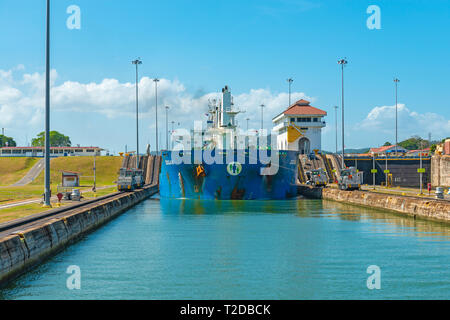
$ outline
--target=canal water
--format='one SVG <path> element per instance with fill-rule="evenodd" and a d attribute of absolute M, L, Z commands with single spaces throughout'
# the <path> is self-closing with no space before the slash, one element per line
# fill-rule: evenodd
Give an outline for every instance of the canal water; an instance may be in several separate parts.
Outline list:
<path fill-rule="evenodd" d="M 450 226 L 441 223 L 417 220 L 385 212 L 319 200 L 263 201 L 207 201 L 151 199 L 135 207 L 25 275 L 0 292 L 0 298 L 7 299 L 450 299 Z M 68 290 L 67 280 L 71 275 L 66 273 L 69 266 L 78 266 L 81 274 L 80 290 Z M 381 289 L 368 289 L 368 266 L 378 266 Z"/>

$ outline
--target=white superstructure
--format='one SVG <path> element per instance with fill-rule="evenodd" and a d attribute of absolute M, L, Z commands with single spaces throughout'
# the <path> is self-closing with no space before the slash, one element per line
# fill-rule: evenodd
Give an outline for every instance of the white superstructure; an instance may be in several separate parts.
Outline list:
<path fill-rule="evenodd" d="M 242 111 L 235 110 L 231 92 L 228 86 L 225 86 L 222 90 L 222 96 L 220 101 L 213 99 L 209 101 L 209 109 L 207 114 L 207 124 L 206 129 L 203 128 L 199 130 L 195 129 L 189 132 L 181 130 L 178 130 L 173 133 L 172 140 L 179 146 L 184 145 L 185 149 L 187 147 L 186 142 L 189 141 L 194 149 L 230 149 L 245 148 L 245 140 L 240 142 L 240 138 L 237 133 L 237 125 L 235 117 Z M 201 134 L 201 138 L 197 136 Z M 197 143 L 201 140 L 201 144 Z"/>

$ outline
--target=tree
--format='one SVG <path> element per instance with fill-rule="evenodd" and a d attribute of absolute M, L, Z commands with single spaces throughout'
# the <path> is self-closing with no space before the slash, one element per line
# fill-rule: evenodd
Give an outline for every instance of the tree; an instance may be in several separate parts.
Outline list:
<path fill-rule="evenodd" d="M 50 131 L 50 146 L 53 147 L 69 147 L 71 146 L 71 142 L 69 137 L 62 134 L 57 131 Z M 32 146 L 44 146 L 45 144 L 45 132 L 42 132 L 38 134 L 36 138 L 32 140 Z"/>
<path fill-rule="evenodd" d="M 4 146 L 12 147 L 16 147 L 16 143 L 13 138 L 5 136 L 0 134 L 0 147 L 6 147 Z"/>
<path fill-rule="evenodd" d="M 390 146 L 393 145 L 389 142 L 384 142 L 386 143 L 382 146 Z"/>
<path fill-rule="evenodd" d="M 436 144 L 432 144 L 430 150 L 433 154 L 436 150 L 437 146 Z"/>
<path fill-rule="evenodd" d="M 429 144 L 428 140 L 425 140 L 421 138 L 418 136 L 414 136 L 410 138 L 399 143 L 400 146 L 408 150 L 415 150 L 424 148 L 428 146 Z"/>

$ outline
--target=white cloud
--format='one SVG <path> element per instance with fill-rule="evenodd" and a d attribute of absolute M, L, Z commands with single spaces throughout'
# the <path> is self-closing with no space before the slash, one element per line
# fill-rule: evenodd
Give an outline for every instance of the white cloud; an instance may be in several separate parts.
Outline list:
<path fill-rule="evenodd" d="M 65 111 L 85 113 L 95 113 L 104 115 L 109 118 L 127 117 L 131 118 L 135 116 L 135 84 L 130 82 L 122 83 L 116 79 L 105 79 L 98 83 L 82 83 L 74 81 L 67 81 L 58 85 L 54 85 L 58 75 L 56 71 L 52 69 L 51 109 L 57 112 Z M 20 77 L 15 74 L 25 67 L 20 67 L 7 71 L 0 70 L 0 126 L 14 127 L 17 129 L 42 125 L 44 112 L 45 75 L 40 73 L 24 74 Z M 158 85 L 158 104 L 159 118 L 162 123 L 165 119 L 165 113 L 164 106 L 168 105 L 170 109 L 170 118 L 187 128 L 192 127 L 194 120 L 206 120 L 204 114 L 208 108 L 208 100 L 212 98 L 220 98 L 219 90 L 215 92 L 205 93 L 200 95 L 188 92 L 185 86 L 177 80 L 161 79 Z M 242 126 L 246 123 L 245 118 L 250 118 L 250 127 L 259 127 L 260 121 L 260 105 L 265 104 L 264 116 L 265 128 L 271 127 L 271 119 L 288 106 L 288 93 L 274 93 L 267 89 L 252 89 L 250 92 L 234 95 L 235 107 L 246 112 L 237 116 Z M 155 84 L 152 78 L 142 77 L 139 83 L 139 101 L 140 117 L 148 120 L 144 122 L 149 127 L 154 127 L 155 103 Z M 315 101 L 304 93 L 295 91 L 292 95 L 292 101 L 303 98 Z M 21 79 L 16 81 L 15 76 Z"/>
<path fill-rule="evenodd" d="M 450 121 L 443 116 L 438 114 L 429 112 L 423 113 L 412 111 L 405 106 L 405 104 L 398 104 L 398 124 L 399 138 L 400 140 L 408 138 L 414 135 L 418 135 L 424 137 L 428 136 L 429 131 L 435 137 L 447 135 L 450 135 Z M 364 120 L 357 125 L 357 130 L 360 130 L 375 133 L 392 134 L 395 129 L 395 105 L 393 106 L 378 106 L 373 108 Z"/>

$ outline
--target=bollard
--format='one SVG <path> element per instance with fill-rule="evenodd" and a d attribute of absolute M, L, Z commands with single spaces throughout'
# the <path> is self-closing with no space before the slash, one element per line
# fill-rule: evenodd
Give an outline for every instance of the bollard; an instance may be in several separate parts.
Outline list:
<path fill-rule="evenodd" d="M 435 192 L 436 196 L 436 199 L 444 199 L 444 192 L 442 187 L 437 187 Z"/>

